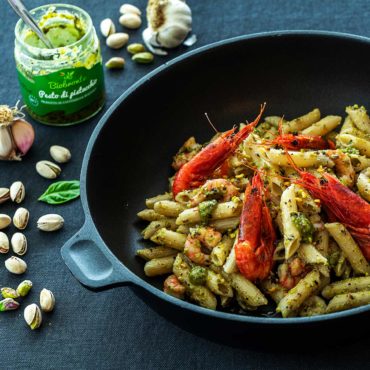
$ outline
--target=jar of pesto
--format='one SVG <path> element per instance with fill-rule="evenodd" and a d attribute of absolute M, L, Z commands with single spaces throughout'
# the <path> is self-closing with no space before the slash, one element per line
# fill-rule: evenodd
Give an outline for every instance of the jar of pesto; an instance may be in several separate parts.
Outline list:
<path fill-rule="evenodd" d="M 15 30 L 15 60 L 22 97 L 29 113 L 33 118 L 45 124 L 62 126 L 75 124 L 86 120 L 94 115 L 102 108 L 105 98 L 103 69 L 99 41 L 90 17 L 83 9 L 70 5 L 56 4 L 38 7 L 30 12 L 54 47 L 53 49 L 48 49 L 32 30 L 20 19 L 17 24 Z"/>

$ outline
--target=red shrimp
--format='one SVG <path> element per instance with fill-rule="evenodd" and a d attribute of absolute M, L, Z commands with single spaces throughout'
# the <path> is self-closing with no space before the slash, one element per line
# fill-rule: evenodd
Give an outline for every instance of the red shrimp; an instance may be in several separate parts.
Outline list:
<path fill-rule="evenodd" d="M 366 259 L 370 262 L 370 204 L 352 191 L 331 175 L 324 172 L 321 179 L 308 172 L 302 170 L 297 167 L 287 151 L 286 152 L 289 160 L 292 166 L 300 176 L 295 182 L 309 191 L 313 197 L 319 199 L 324 209 L 328 215 L 330 221 L 342 223 L 349 231 L 358 243 Z"/>
<path fill-rule="evenodd" d="M 278 145 L 283 147 L 289 150 L 312 149 L 320 150 L 325 149 L 335 149 L 335 145 L 332 141 L 323 139 L 321 136 L 317 136 L 301 135 L 302 134 L 295 135 L 290 133 L 284 134 L 282 130 L 282 120 L 280 120 L 279 125 L 279 136 L 272 140 L 264 141 L 270 145 Z"/>
<path fill-rule="evenodd" d="M 276 238 L 271 216 L 268 208 L 263 199 L 264 194 L 263 181 L 257 171 L 252 180 L 252 184 L 248 186 L 246 190 L 240 222 L 238 240 L 235 246 L 235 253 L 237 265 L 241 274 L 251 281 L 262 280 L 266 278 L 270 274 L 273 264 L 274 243 Z"/>
<path fill-rule="evenodd" d="M 248 137 L 249 135 L 257 125 L 263 113 L 265 106 L 265 104 L 261 106 L 260 112 L 256 119 L 244 127 L 236 134 L 234 128 L 225 132 L 195 155 L 191 160 L 182 166 L 176 174 L 173 183 L 172 190 L 174 197 L 181 191 L 192 189 L 201 186 L 213 173 L 218 167 L 222 165 L 229 156 L 234 152 L 244 139 Z"/>

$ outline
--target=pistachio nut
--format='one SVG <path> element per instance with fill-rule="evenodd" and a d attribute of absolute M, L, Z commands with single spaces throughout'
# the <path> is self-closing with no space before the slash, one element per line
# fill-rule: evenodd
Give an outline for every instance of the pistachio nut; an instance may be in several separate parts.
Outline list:
<path fill-rule="evenodd" d="M 105 66 L 109 69 L 123 69 L 125 64 L 125 62 L 124 58 L 120 57 L 111 57 L 105 64 Z"/>
<path fill-rule="evenodd" d="M 30 327 L 33 330 L 39 328 L 42 322 L 42 314 L 40 309 L 37 304 L 32 304 L 28 305 L 24 310 L 24 318 L 26 322 Z"/>
<path fill-rule="evenodd" d="M 57 145 L 54 145 L 50 147 L 50 154 L 53 159 L 58 163 L 67 163 L 71 158 L 71 153 L 69 149 L 65 147 Z"/>
<path fill-rule="evenodd" d="M 139 43 L 133 43 L 127 46 L 127 51 L 131 54 L 136 54 L 141 52 L 145 52 L 145 46 Z"/>
<path fill-rule="evenodd" d="M 29 211 L 25 208 L 21 207 L 17 209 L 13 217 L 13 222 L 14 226 L 20 230 L 24 230 L 27 226 L 29 219 Z"/>
<path fill-rule="evenodd" d="M 4 203 L 5 202 L 10 199 L 10 192 L 9 188 L 0 188 L 0 204 Z"/>
<path fill-rule="evenodd" d="M 8 271 L 14 274 L 18 274 L 19 275 L 24 273 L 27 269 L 27 265 L 25 261 L 18 257 L 12 256 L 5 261 L 5 266 Z"/>
<path fill-rule="evenodd" d="M 135 14 L 139 16 L 141 16 L 141 12 L 140 9 L 133 5 L 129 4 L 123 4 L 120 8 L 120 13 L 123 14 L 130 13 Z"/>
<path fill-rule="evenodd" d="M 54 179 L 59 176 L 61 172 L 61 168 L 56 164 L 52 162 L 46 160 L 42 160 L 42 161 L 37 162 L 36 167 L 37 172 L 43 177 L 49 179 Z"/>
<path fill-rule="evenodd" d="M 100 30 L 102 34 L 104 37 L 108 37 L 110 35 L 115 33 L 117 31 L 113 22 L 110 18 L 105 18 L 107 19 L 102 20 L 100 24 Z"/>
<path fill-rule="evenodd" d="M 11 288 L 7 287 L 3 287 L 2 289 L 1 287 L 1 294 L 3 297 L 4 298 L 18 298 L 19 296 L 18 292 L 15 290 Z"/>
<path fill-rule="evenodd" d="M 20 203 L 24 200 L 25 196 L 25 188 L 22 182 L 21 181 L 17 181 L 13 183 L 10 188 L 10 197 L 12 201 L 16 203 Z"/>
<path fill-rule="evenodd" d="M 41 309 L 45 312 L 50 312 L 54 309 L 55 303 L 55 298 L 53 293 L 49 290 L 44 288 L 40 293 L 40 303 Z"/>
<path fill-rule="evenodd" d="M 141 17 L 136 14 L 132 13 L 126 13 L 122 15 L 121 15 L 119 19 L 119 23 L 123 26 L 129 29 L 136 29 L 140 27 L 142 23 Z"/>
<path fill-rule="evenodd" d="M 11 245 L 14 253 L 21 256 L 24 255 L 27 251 L 27 240 L 25 235 L 19 232 L 18 232 L 14 234 L 11 239 Z"/>
<path fill-rule="evenodd" d="M 62 228 L 64 224 L 64 220 L 63 217 L 57 214 L 48 214 L 39 218 L 37 222 L 37 226 L 40 230 L 49 232 L 58 230 Z"/>
<path fill-rule="evenodd" d="M 29 280 L 25 280 L 19 284 L 16 290 L 17 294 L 22 297 L 24 297 L 28 294 L 31 289 L 33 285 L 31 281 Z"/>
<path fill-rule="evenodd" d="M 122 46 L 126 45 L 129 39 L 129 35 L 126 33 L 114 33 L 116 34 L 111 34 L 106 40 L 106 42 L 107 46 L 114 49 L 118 49 L 124 47 Z"/>
<path fill-rule="evenodd" d="M 0 230 L 3 229 L 4 229 L 9 226 L 11 222 L 11 218 L 8 215 L 4 214 L 0 214 Z"/>
<path fill-rule="evenodd" d="M 149 52 L 140 52 L 142 53 L 137 53 L 132 56 L 132 60 L 138 63 L 143 64 L 148 64 L 153 62 L 154 58 L 153 54 Z"/>
<path fill-rule="evenodd" d="M 7 236 L 4 232 L 0 232 L 0 253 L 4 254 L 8 253 L 9 249 L 9 240 Z"/>
<path fill-rule="evenodd" d="M 0 311 L 2 312 L 6 311 L 15 310 L 19 307 L 20 304 L 13 299 L 11 298 L 6 298 L 0 301 Z"/>

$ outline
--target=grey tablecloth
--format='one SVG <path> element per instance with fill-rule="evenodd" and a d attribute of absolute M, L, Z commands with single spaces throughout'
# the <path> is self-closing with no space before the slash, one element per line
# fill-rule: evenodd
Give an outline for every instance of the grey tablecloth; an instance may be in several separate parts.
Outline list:
<path fill-rule="evenodd" d="M 26 277 L 33 281 L 35 287 L 23 305 L 38 300 L 39 291 L 45 286 L 55 292 L 57 303 L 55 311 L 44 317 L 43 327 L 37 331 L 29 331 L 22 318 L 23 310 L 0 314 L 0 369 L 120 369 L 164 369 L 187 368 L 196 369 L 207 368 L 216 369 L 231 368 L 265 369 L 276 368 L 368 368 L 370 339 L 356 340 L 356 331 L 343 333 L 342 344 L 319 349 L 313 342 L 310 348 L 299 351 L 289 351 L 290 343 L 286 343 L 286 351 L 274 350 L 274 342 L 279 341 L 272 331 L 266 339 L 266 345 L 255 348 L 238 348 L 220 344 L 198 337 L 175 326 L 154 312 L 135 296 L 129 288 L 117 288 L 109 291 L 94 293 L 83 288 L 71 275 L 61 259 L 60 249 L 64 242 L 80 228 L 84 217 L 79 200 L 57 209 L 67 221 L 63 232 L 47 235 L 37 231 L 34 226 L 37 219 L 41 214 L 54 212 L 55 208 L 40 203 L 35 200 L 49 183 L 34 172 L 35 161 L 49 158 L 48 149 L 51 144 L 65 145 L 72 150 L 73 160 L 63 167 L 62 179 L 78 178 L 85 148 L 91 133 L 98 121 L 97 117 L 91 121 L 75 127 L 61 129 L 48 127 L 35 123 L 37 138 L 31 153 L 20 163 L 0 163 L 0 186 L 7 186 L 15 180 L 23 180 L 27 189 L 27 196 L 24 204 L 31 212 L 31 225 L 26 232 L 29 242 L 29 251 L 25 257 L 29 267 Z M 194 12 L 194 31 L 198 36 L 198 46 L 233 36 L 271 30 L 296 29 L 318 29 L 340 31 L 370 36 L 370 3 L 365 0 L 348 1 L 320 0 L 261 0 L 257 1 L 239 0 L 188 0 Z M 3 0 L 0 6 L 0 104 L 13 104 L 20 98 L 13 57 L 13 33 L 16 17 Z M 169 58 L 157 59 L 153 66 L 135 66 L 128 60 L 126 68 L 123 72 L 106 73 L 107 97 L 106 108 L 133 83 Z M 84 8 L 90 13 L 96 26 L 105 16 L 117 19 L 120 2 L 116 0 L 75 0 L 75 4 Z M 6 256 L 0 255 L 0 286 L 15 286 L 22 278 L 11 276 L 2 266 Z M 12 214 L 15 210 L 14 204 L 0 205 L 0 211 Z M 111 55 L 122 55 L 123 51 L 112 52 L 103 45 L 103 53 L 105 60 Z M 31 8 L 48 2 L 29 0 L 25 3 Z M 131 0 L 144 11 L 145 0 Z M 140 40 L 140 31 L 131 33 L 133 40 Z M 184 51 L 180 50 L 173 53 L 172 57 Z M 290 340 L 300 341 L 299 337 Z"/>

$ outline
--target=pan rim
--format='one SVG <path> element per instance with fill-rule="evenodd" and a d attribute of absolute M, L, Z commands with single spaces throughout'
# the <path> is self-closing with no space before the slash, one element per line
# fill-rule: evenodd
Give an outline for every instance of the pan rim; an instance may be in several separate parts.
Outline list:
<path fill-rule="evenodd" d="M 144 84 L 151 80 L 151 78 L 158 75 L 178 63 L 193 56 L 206 52 L 206 51 L 242 41 L 292 36 L 303 37 L 328 37 L 333 39 L 348 40 L 365 44 L 370 45 L 370 38 L 353 34 L 332 31 L 318 30 L 279 30 L 238 36 L 215 42 L 190 51 L 179 56 L 161 65 L 143 77 L 131 86 L 116 99 L 100 119 L 93 131 L 88 142 L 83 159 L 80 176 L 81 188 L 81 201 L 84 212 L 86 222 L 90 219 L 91 225 L 106 249 L 108 250 L 126 272 L 131 282 L 135 285 L 139 286 L 159 298 L 184 309 L 192 311 L 196 313 L 217 319 L 225 319 L 241 323 L 269 325 L 286 325 L 290 326 L 300 324 L 311 324 L 331 321 L 358 315 L 370 311 L 370 305 L 363 306 L 347 310 L 323 315 L 308 317 L 285 318 L 267 317 L 258 317 L 210 310 L 196 305 L 192 303 L 177 299 L 161 291 L 136 275 L 121 262 L 112 252 L 101 236 L 92 218 L 88 201 L 87 192 L 87 175 L 91 154 L 102 129 L 103 129 L 110 117 L 125 99 Z"/>

